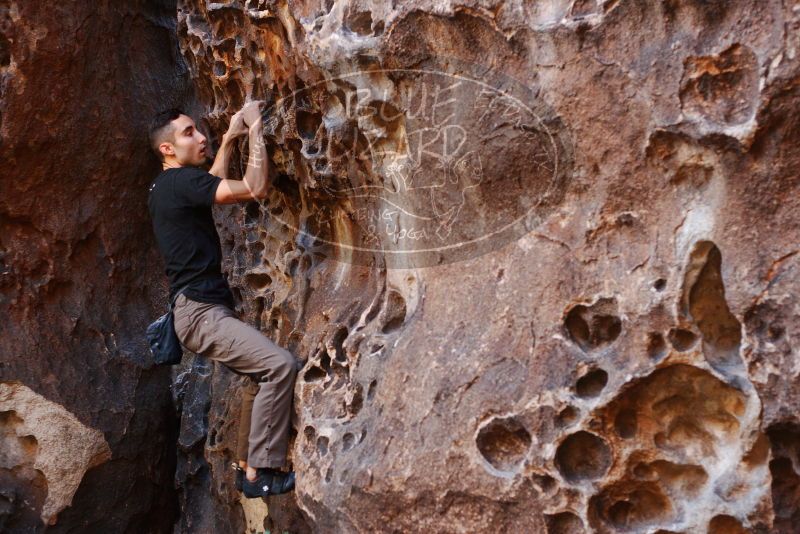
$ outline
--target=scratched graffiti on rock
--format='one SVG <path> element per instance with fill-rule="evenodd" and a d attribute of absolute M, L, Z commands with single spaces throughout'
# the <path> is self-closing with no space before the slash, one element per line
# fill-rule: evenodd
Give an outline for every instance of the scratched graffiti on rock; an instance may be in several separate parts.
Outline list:
<path fill-rule="evenodd" d="M 560 123 L 532 89 L 496 74 L 486 81 L 436 70 L 384 70 L 354 73 L 305 88 L 275 103 L 266 120 L 267 130 L 275 134 L 295 128 L 303 144 L 301 153 L 311 170 L 312 188 L 337 201 L 315 209 L 315 223 L 294 230 L 314 233 L 314 240 L 352 251 L 379 252 L 402 263 L 412 258 L 415 265 L 455 261 L 488 252 L 530 231 L 561 198 L 569 175 L 569 144 Z M 290 220 L 276 216 L 284 225 L 293 226 Z"/>

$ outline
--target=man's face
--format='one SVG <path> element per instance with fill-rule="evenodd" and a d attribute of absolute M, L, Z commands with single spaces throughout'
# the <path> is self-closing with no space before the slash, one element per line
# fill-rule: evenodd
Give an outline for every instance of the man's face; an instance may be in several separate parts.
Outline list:
<path fill-rule="evenodd" d="M 181 115 L 172 121 L 174 137 L 173 143 L 165 142 L 161 146 L 169 145 L 173 150 L 166 153 L 165 159 L 173 156 L 178 164 L 182 166 L 190 165 L 197 166 L 201 165 L 205 162 L 207 157 L 206 150 L 207 141 L 205 136 L 198 130 L 196 129 L 194 121 L 189 117 L 185 115 Z"/>

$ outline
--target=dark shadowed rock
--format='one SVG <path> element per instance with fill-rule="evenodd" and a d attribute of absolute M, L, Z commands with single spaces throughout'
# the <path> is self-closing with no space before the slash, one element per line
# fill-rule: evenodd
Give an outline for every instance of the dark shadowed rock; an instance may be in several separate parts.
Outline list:
<path fill-rule="evenodd" d="M 143 334 L 147 324 L 165 310 L 163 268 L 154 249 L 145 203 L 147 187 L 158 167 L 147 151 L 146 126 L 150 114 L 160 106 L 186 101 L 189 85 L 175 39 L 175 2 L 137 1 L 99 5 L 85 2 L 50 3 L 5 1 L 0 1 L 0 234 L 0 488 L 0 531 L 14 532 L 170 532 L 178 513 L 173 485 L 177 421 L 170 397 L 170 370 L 153 368 Z"/>

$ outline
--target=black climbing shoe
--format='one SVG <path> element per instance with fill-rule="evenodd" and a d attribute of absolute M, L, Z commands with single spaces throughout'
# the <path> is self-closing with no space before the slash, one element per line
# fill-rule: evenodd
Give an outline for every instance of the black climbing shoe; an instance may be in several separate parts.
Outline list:
<path fill-rule="evenodd" d="M 266 468 L 257 468 L 257 478 L 253 481 L 248 480 L 245 475 L 242 479 L 242 490 L 245 496 L 249 498 L 255 498 L 286 493 L 294 489 L 295 483 L 295 471 L 287 472 Z"/>
<path fill-rule="evenodd" d="M 238 491 L 243 492 L 243 481 L 245 478 L 245 470 L 234 461 L 231 465 L 235 472 L 235 486 Z"/>

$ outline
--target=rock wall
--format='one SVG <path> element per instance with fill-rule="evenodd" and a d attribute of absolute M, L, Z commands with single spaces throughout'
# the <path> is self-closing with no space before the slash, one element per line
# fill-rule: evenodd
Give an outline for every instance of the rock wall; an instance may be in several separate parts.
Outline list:
<path fill-rule="evenodd" d="M 143 335 L 147 324 L 165 311 L 166 285 L 146 209 L 147 186 L 160 168 L 148 151 L 146 128 L 151 113 L 165 105 L 190 102 L 191 88 L 175 37 L 176 5 L 168 1 L 90 2 L 40 2 L 0 0 L 0 295 L 0 532 L 169 532 L 179 512 L 173 481 L 176 459 L 177 418 L 170 399 L 170 370 L 153 368 Z"/>
<path fill-rule="evenodd" d="M 788 1 L 546 0 L 535 2 L 205 1 L 45 4 L 0 0 L 0 302 L 0 517 L 0 530 L 234 532 L 259 528 L 295 532 L 792 532 L 800 516 L 800 424 L 798 417 L 798 186 L 800 6 Z M 215 208 L 228 273 L 242 316 L 305 361 L 296 389 L 297 430 L 291 457 L 299 475 L 296 493 L 263 503 L 239 500 L 232 478 L 241 378 L 196 356 L 170 372 L 151 368 L 141 332 L 165 307 L 166 283 L 144 208 L 147 185 L 159 168 L 146 156 L 145 123 L 152 110 L 186 104 L 214 140 L 247 98 L 266 99 L 269 152 L 279 172 L 267 201 Z M 242 145 L 234 174 L 241 174 L 249 155 Z"/>
<path fill-rule="evenodd" d="M 525 2 L 236 1 L 221 3 L 181 0 L 177 32 L 211 131 L 220 135 L 232 113 L 250 98 L 266 99 L 272 108 L 265 118 L 270 154 L 279 171 L 267 201 L 216 209 L 228 274 L 245 318 L 306 362 L 297 384 L 298 433 L 293 449 L 299 516 L 277 499 L 270 503 L 269 527 L 320 532 L 790 532 L 800 516 L 798 389 L 798 186 L 800 6 L 791 2 L 576 0 Z M 219 483 L 230 476 L 216 471 L 232 459 L 237 380 L 227 379 L 207 398 L 210 405 L 205 454 Z M 248 157 L 241 147 L 239 173 Z"/>

